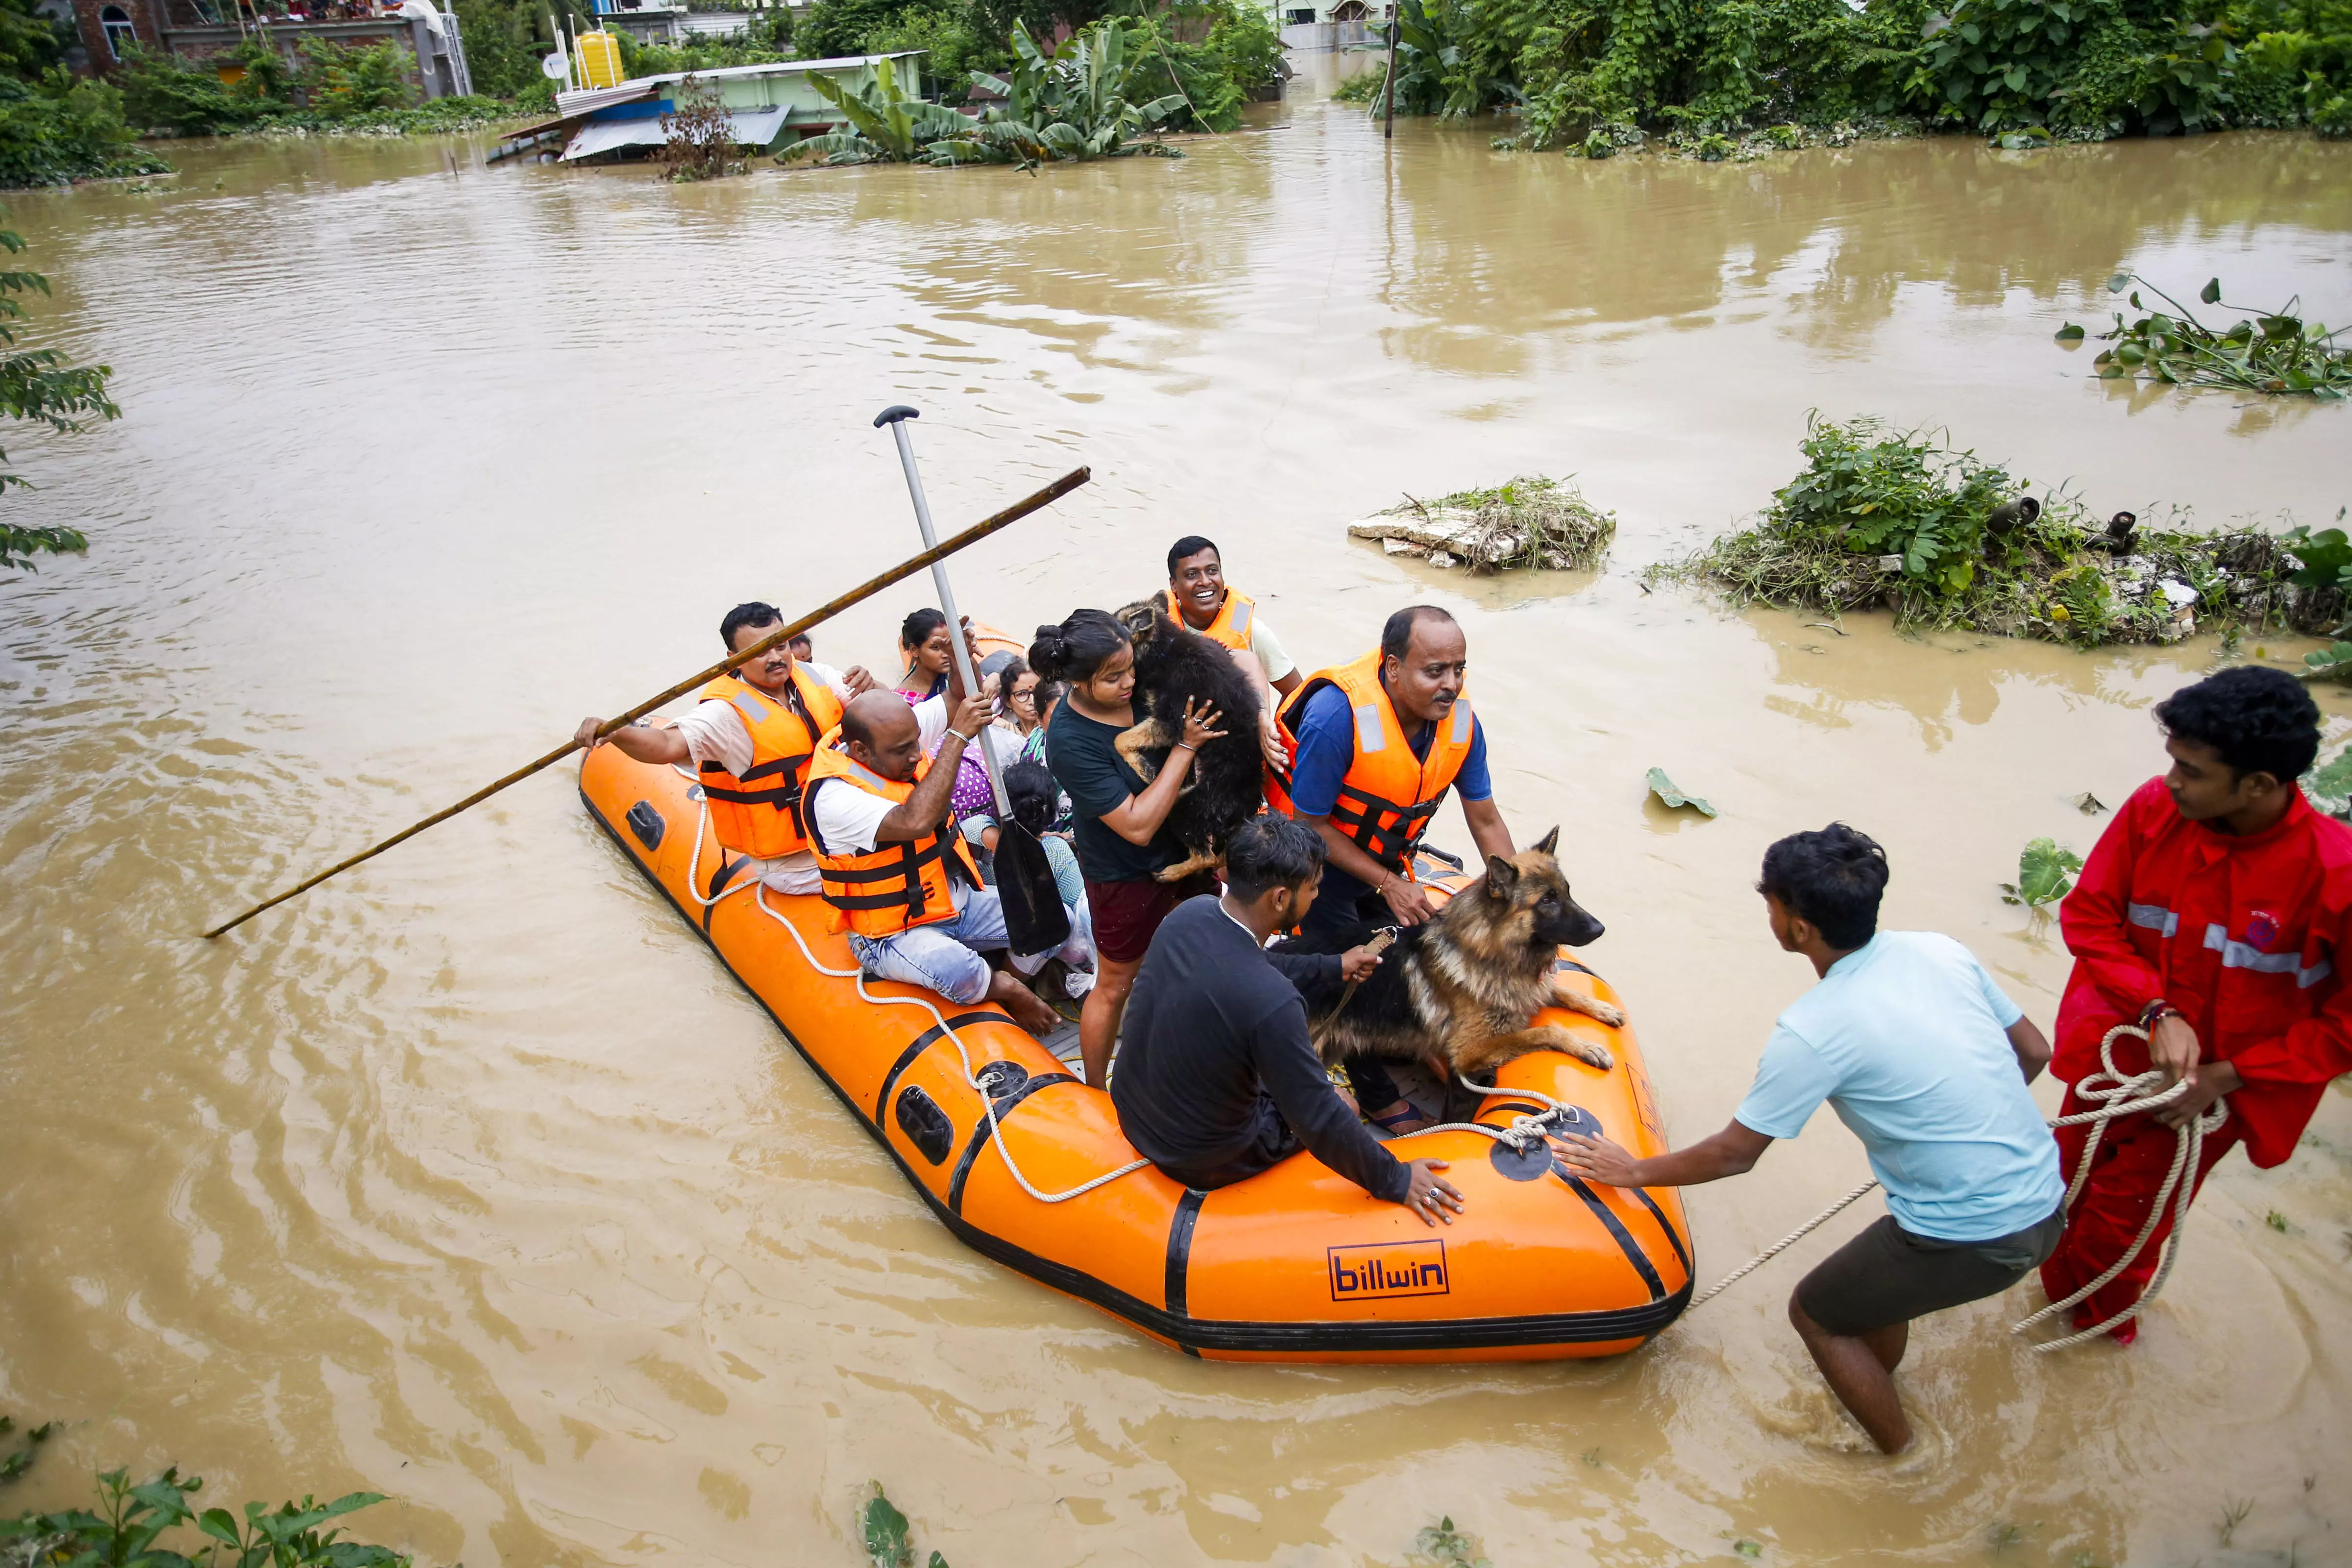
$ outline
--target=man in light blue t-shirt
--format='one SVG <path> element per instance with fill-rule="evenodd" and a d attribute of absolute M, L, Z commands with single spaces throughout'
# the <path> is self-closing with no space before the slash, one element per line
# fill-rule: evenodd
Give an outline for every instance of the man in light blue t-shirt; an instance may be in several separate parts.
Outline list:
<path fill-rule="evenodd" d="M 2027 1087 L 2050 1060 L 2050 1044 L 1961 943 L 1932 932 L 1876 932 L 1877 910 L 1888 875 L 1884 851 L 1863 833 L 1836 825 L 1781 839 L 1767 851 L 1759 888 L 1780 945 L 1811 961 L 1822 983 L 1780 1015 L 1748 1094 L 1725 1130 L 1677 1152 L 1640 1160 L 1606 1140 L 1570 1136 L 1557 1145 L 1564 1163 L 1582 1177 L 1622 1187 L 1691 1185 L 1748 1171 L 1774 1139 L 1795 1137 L 1825 1099 L 1863 1142 L 1891 1211 L 1805 1277 L 1790 1299 L 1790 1318 L 1836 1395 L 1885 1453 L 1900 1451 L 1912 1436 L 1891 1375 L 1906 1351 L 1910 1319 L 2003 1291 L 2052 1254 L 2062 1233 L 2063 1189 L 2055 1144 Z"/>

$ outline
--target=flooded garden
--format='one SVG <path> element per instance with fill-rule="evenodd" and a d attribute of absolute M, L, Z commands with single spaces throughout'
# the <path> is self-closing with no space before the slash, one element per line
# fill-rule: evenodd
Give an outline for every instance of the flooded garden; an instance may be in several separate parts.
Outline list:
<path fill-rule="evenodd" d="M 2316 397 L 2101 373 L 2116 277 L 2352 321 L 2352 144 L 2273 132 L 2003 149 L 1971 137 L 1869 141 L 1717 160 L 1498 152 L 1494 122 L 1401 119 L 1391 144 L 1324 57 L 1187 155 L 1014 167 L 782 169 L 679 185 L 639 167 L 481 166 L 485 140 L 189 142 L 172 179 L 11 197 L 8 218 L 56 286 L 43 328 L 80 361 L 111 364 L 121 421 L 8 444 L 45 516 L 90 542 L 0 584 L 0 939 L 3 942 L 0 1409 L 58 1426 L 9 1509 L 78 1506 L 97 1467 L 202 1474 L 202 1504 L 372 1490 L 389 1500 L 338 1523 L 429 1563 L 862 1563 L 874 1483 L 905 1516 L 915 1561 L 992 1563 L 2320 1563 L 2352 1552 L 2352 1097 L 2336 1086 L 2286 1164 L 2216 1173 L 2137 1345 L 2031 1356 L 2007 1326 L 2039 1299 L 2026 1287 L 1924 1323 L 1904 1388 L 1922 1440 L 1883 1460 L 1823 1390 L 1783 1313 L 1787 1288 L 1863 1222 L 1850 1215 L 1625 1357 L 1513 1366 L 1315 1367 L 1202 1363 L 994 1266 L 940 1226 L 759 1009 L 589 820 L 561 768 L 211 944 L 210 922 L 475 787 L 700 662 L 728 604 L 811 605 L 914 552 L 898 465 L 872 413 L 913 403 L 942 532 L 1086 463 L 1094 482 L 960 559 L 963 608 L 1015 632 L 1159 586 L 1171 540 L 1204 533 L 1307 668 L 1357 655 L 1400 605 L 1439 603 L 1462 621 L 1502 811 L 1523 843 L 1558 826 L 1562 866 L 1609 933 L 1581 954 L 1625 999 L 1676 1144 L 1724 1125 L 1772 1022 L 1811 977 L 1772 942 L 1753 887 L 1765 844 L 1842 819 L 1887 846 L 1889 926 L 1955 935 L 2047 1026 L 2069 966 L 2053 919 L 2002 898 L 2030 840 L 2086 854 L 2115 804 L 2164 766 L 2149 702 L 2228 662 L 2300 669 L 2335 629 L 2283 544 L 2223 590 L 2154 556 L 2136 598 L 2064 572 L 2120 511 L 2148 539 L 2334 528 L 2352 495 L 2352 408 Z M 1997 468 L 1964 552 L 1902 545 L 1829 563 L 1780 608 L 1726 565 L 1749 530 L 1803 522 L 1801 477 L 1886 441 L 1869 480 L 1958 492 Z M 1697 1276 L 1717 1279 L 1861 1179 L 1854 1141 L 1823 1115 L 1751 1180 L 1690 1194 Z M 1549 569 L 1475 574 L 1348 525 L 1490 511 L 1511 477 L 1559 480 L 1580 531 Z M 1978 616 L 1911 613 L 1878 579 L 1928 581 L 1990 561 L 2029 585 Z M 815 630 L 816 658 L 885 672 L 914 583 Z M 2352 687 L 2316 683 L 2330 757 L 2352 736 Z M 2037 534 L 1984 529 L 2015 495 L 2038 498 Z M 1717 813 L 1669 808 L 1654 769 Z M 1450 805 L 1433 839 L 1469 847 Z"/>

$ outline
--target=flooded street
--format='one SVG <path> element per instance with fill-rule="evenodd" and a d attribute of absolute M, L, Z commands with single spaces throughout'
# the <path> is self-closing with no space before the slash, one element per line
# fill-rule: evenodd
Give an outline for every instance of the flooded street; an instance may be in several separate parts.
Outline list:
<path fill-rule="evenodd" d="M 1313 60 L 1286 107 L 1186 158 L 1046 170 L 778 172 L 675 189 L 641 172 L 478 167 L 478 146 L 358 140 L 176 149 L 178 181 L 9 199 L 57 301 L 35 307 L 38 339 L 114 366 L 123 421 L 75 439 L 11 437 L 19 512 L 87 531 L 92 550 L 0 586 L 0 1409 L 69 1424 L 9 1502 L 64 1507 L 99 1462 L 200 1472 L 206 1503 L 380 1489 L 360 1531 L 436 1563 L 853 1563 L 850 1516 L 876 1479 L 952 1564 L 1403 1563 L 1417 1529 L 1450 1513 L 1496 1564 L 2149 1563 L 2352 1563 L 2352 1098 L 2339 1083 L 2287 1165 L 2217 1173 L 2138 1345 L 2033 1357 L 2006 1330 L 2041 1298 L 2027 1287 L 1925 1323 L 1903 1380 L 1923 1441 L 1887 1461 L 1839 1414 L 1783 1315 L 1801 1272 L 1882 1211 L 1874 1195 L 1637 1353 L 1612 1361 L 1474 1368 L 1291 1368 L 1196 1362 L 993 1266 L 951 1239 L 688 928 L 592 826 L 562 767 L 212 944 L 197 930 L 474 788 L 715 657 L 719 616 L 745 597 L 805 609 L 918 547 L 879 407 L 907 401 L 943 531 L 1087 462 L 1094 483 L 960 560 L 965 608 L 1013 629 L 1157 587 L 1170 541 L 1202 531 L 1309 668 L 1369 647 L 1390 609 L 1427 598 L 1463 618 L 1504 813 L 1523 843 L 1557 823 L 1578 895 L 1610 928 L 1587 956 L 1624 994 L 1678 1143 L 1724 1124 L 1775 1016 L 1812 978 L 1771 942 L 1752 883 L 1766 843 L 1840 817 L 1881 838 L 1895 870 L 1885 922 L 1961 938 L 2046 1028 L 2068 969 L 2054 923 L 2000 901 L 2028 838 L 2092 847 L 2078 793 L 2117 804 L 2163 760 L 2147 704 L 2225 657 L 2215 641 L 2094 654 L 1748 611 L 1639 574 L 1736 523 L 1795 473 L 1807 409 L 1926 424 L 2097 509 L 2330 522 L 2352 496 L 2352 410 L 2113 388 L 2050 341 L 2062 321 L 2105 324 L 2109 272 L 2352 320 L 2352 145 L 2260 133 L 2003 154 L 1961 139 L 1790 153 L 1747 165 L 1493 154 L 1486 129 L 1400 122 L 1392 153 L 1360 110 L 1321 100 Z M 1341 524 L 1399 499 L 1567 472 L 1622 525 L 1604 571 L 1475 583 L 1345 540 Z M 1705 1284 L 1864 1176 L 1856 1140 L 1826 1112 L 1751 1175 L 1688 1195 Z M 883 668 L 913 583 L 816 632 L 819 658 Z M 1652 765 L 1721 808 L 1710 822 L 1645 801 Z M 2312 642 L 2271 636 L 2231 655 L 2295 663 Z M 2352 692 L 2322 689 L 2331 746 L 2352 730 Z M 1450 805 L 1433 841 L 1468 847 Z"/>

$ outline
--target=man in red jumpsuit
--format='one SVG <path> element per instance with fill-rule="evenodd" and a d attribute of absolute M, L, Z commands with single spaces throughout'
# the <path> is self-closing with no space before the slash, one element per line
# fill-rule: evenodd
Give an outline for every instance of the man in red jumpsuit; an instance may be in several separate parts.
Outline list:
<path fill-rule="evenodd" d="M 2149 1027 L 2151 1042 L 2119 1037 L 2114 1057 L 2126 1075 L 2159 1066 L 2170 1083 L 2191 1077 L 2190 1091 L 2167 1109 L 2111 1122 L 2058 1249 L 2041 1268 L 2051 1300 L 2070 1295 L 2110 1268 L 2137 1237 L 2177 1150 L 2176 1129 L 2226 1095 L 2228 1120 L 2204 1138 L 2196 1183 L 2233 1146 L 2243 1143 L 2256 1166 L 2273 1167 L 2288 1158 L 2331 1079 L 2352 1070 L 2352 988 L 2340 972 L 2352 954 L 2352 829 L 2311 809 L 2294 781 L 2312 766 L 2318 746 L 2318 710 L 2298 681 L 2278 670 L 2242 666 L 2184 689 L 2156 707 L 2172 768 L 2137 791 L 2104 833 L 2060 914 L 2066 945 L 2076 960 L 2058 1016 L 2053 1075 L 2073 1086 L 2100 1068 L 2101 1039 L 2119 1022 Z M 2077 1329 L 2105 1321 L 2136 1304 L 2156 1269 L 2171 1221 L 2168 1211 L 2132 1265 L 2074 1310 Z M 2091 1128 L 2060 1131 L 2062 1165 L 2073 1176 Z M 2136 1319 L 2109 1331 L 2123 1344 L 2136 1337 Z M 2069 1088 L 2064 1113 L 2089 1109 Z"/>

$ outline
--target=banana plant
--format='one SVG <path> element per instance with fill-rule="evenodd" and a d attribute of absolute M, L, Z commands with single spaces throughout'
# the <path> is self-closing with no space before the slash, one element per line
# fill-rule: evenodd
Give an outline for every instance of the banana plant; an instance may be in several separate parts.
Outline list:
<path fill-rule="evenodd" d="M 847 127 L 798 142 L 782 154 L 784 161 L 821 155 L 825 164 L 837 165 L 885 162 L 929 162 L 938 144 L 971 134 L 974 121 L 956 110 L 909 96 L 902 90 L 892 61 L 887 58 L 860 68 L 845 79 L 812 74 L 810 85 L 847 121 Z"/>
<path fill-rule="evenodd" d="M 1007 81 L 974 72 L 973 86 L 1003 102 L 987 111 L 980 133 L 940 150 L 932 162 L 1016 162 L 1028 168 L 1047 159 L 1074 162 L 1137 155 L 1181 156 L 1165 144 L 1133 140 L 1160 128 L 1186 104 L 1181 92 L 1138 103 L 1129 94 L 1139 61 L 1129 54 L 1127 29 L 1120 19 L 1108 18 L 1073 36 L 1055 55 L 1045 55 L 1018 21 L 1011 37 L 1017 61 Z"/>

